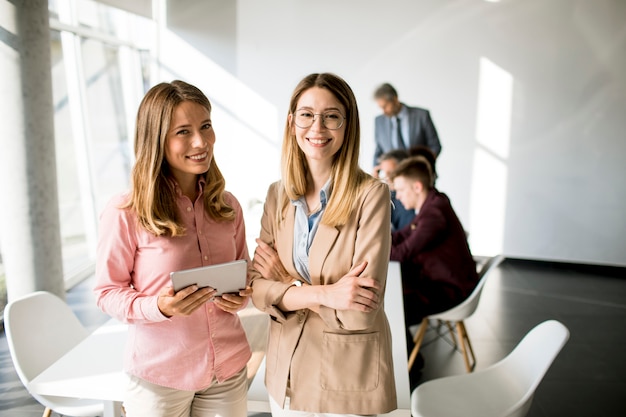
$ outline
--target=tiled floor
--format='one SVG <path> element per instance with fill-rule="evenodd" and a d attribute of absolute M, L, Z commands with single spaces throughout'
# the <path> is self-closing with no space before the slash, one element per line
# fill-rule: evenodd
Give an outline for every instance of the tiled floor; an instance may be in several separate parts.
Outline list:
<path fill-rule="evenodd" d="M 570 339 L 557 358 L 537 390 L 529 417 L 589 416 L 600 417 L 626 416 L 626 360 L 623 353 L 626 349 L 626 270 L 589 271 L 541 263 L 507 260 L 489 277 L 476 314 L 465 322 L 478 360 L 477 369 L 485 367 L 504 357 L 533 326 L 547 319 L 557 319 L 566 325 L 571 332 Z M 44 409 L 34 401 L 22 387 L 12 366 L 4 335 L 0 339 L 0 416 L 15 417 L 39 417 Z M 446 342 L 428 331 L 422 351 L 426 362 L 423 372 L 423 380 L 465 372 L 461 356 Z M 89 280 L 71 290 L 66 297 L 84 325 L 92 329 L 109 319 L 95 308 Z"/>

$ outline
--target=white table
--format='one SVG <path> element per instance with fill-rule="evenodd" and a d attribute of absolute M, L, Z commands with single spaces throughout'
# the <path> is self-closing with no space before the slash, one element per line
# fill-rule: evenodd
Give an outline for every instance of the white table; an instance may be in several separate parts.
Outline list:
<path fill-rule="evenodd" d="M 399 262 L 393 261 L 389 262 L 385 293 L 385 312 L 389 321 L 393 344 L 393 351 L 394 373 L 397 393 L 398 409 L 388 414 L 380 415 L 380 417 L 410 417 L 410 386 L 407 365 L 406 336 L 401 275 L 401 271 Z"/>
<path fill-rule="evenodd" d="M 104 417 L 121 417 L 121 404 L 128 379 L 127 375 L 123 371 L 123 355 L 127 333 L 127 325 L 111 320 L 91 334 L 85 339 L 30 382 L 28 388 L 31 392 L 43 395 L 102 400 L 104 404 Z"/>

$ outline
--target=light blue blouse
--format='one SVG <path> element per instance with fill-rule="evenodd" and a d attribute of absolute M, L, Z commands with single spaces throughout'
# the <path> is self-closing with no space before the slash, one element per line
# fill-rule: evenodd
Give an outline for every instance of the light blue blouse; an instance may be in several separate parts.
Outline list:
<path fill-rule="evenodd" d="M 321 203 L 320 210 L 308 216 L 306 215 L 309 211 L 304 195 L 297 200 L 290 200 L 295 207 L 294 243 L 293 248 L 293 259 L 296 270 L 299 274 L 310 283 L 311 281 L 309 270 L 309 250 L 330 196 L 329 192 L 331 181 L 329 179 L 320 191 L 320 201 Z"/>

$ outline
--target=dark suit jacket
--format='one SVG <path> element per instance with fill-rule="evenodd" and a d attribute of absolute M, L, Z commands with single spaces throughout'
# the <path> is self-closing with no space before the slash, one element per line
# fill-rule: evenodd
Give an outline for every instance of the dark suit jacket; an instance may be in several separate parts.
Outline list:
<path fill-rule="evenodd" d="M 478 281 L 475 264 L 468 245 L 465 232 L 446 195 L 432 188 L 423 205 L 409 226 L 392 234 L 392 246 L 390 258 L 401 262 L 403 287 L 405 295 L 405 309 L 408 324 L 419 322 L 423 316 L 446 310 L 458 304 L 466 298 L 475 287 Z"/>
<path fill-rule="evenodd" d="M 395 191 L 391 192 L 392 209 L 391 216 L 392 232 L 400 230 L 407 226 L 412 221 L 415 216 L 415 211 L 412 209 L 408 210 L 404 207 L 400 201 L 396 199 Z"/>
<path fill-rule="evenodd" d="M 408 110 L 409 126 L 409 148 L 419 145 L 423 145 L 428 146 L 437 156 L 441 150 L 441 146 L 436 129 L 431 118 L 429 111 L 425 109 L 414 107 L 410 107 L 403 104 Z M 394 145 L 392 141 L 392 125 L 391 118 L 384 115 L 378 115 L 375 120 L 375 137 L 376 147 L 374 157 L 374 165 L 378 165 L 378 159 L 382 154 L 394 149 Z"/>

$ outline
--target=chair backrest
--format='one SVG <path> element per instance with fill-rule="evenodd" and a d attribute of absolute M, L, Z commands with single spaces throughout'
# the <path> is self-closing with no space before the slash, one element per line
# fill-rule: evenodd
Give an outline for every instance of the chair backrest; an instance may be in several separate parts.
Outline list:
<path fill-rule="evenodd" d="M 569 338 L 569 330 L 561 323 L 555 320 L 548 320 L 538 325 L 530 331 L 526 335 L 509 355 L 496 365 L 503 378 L 507 377 L 506 381 L 510 384 L 509 388 L 518 399 L 507 411 L 505 416 L 512 417 L 525 416 L 530 408 L 536 389 L 557 356 Z M 514 379 L 509 381 L 510 375 L 515 375 Z"/>
<path fill-rule="evenodd" d="M 490 272 L 494 270 L 505 258 L 501 255 L 495 255 L 487 260 L 487 261 L 482 267 L 478 274 L 479 281 L 475 288 L 465 300 L 458 305 L 444 312 L 435 314 L 430 316 L 431 318 L 452 321 L 458 321 L 466 319 L 476 311 L 480 298 L 483 289 Z"/>
<path fill-rule="evenodd" d="M 495 255 L 491 257 L 483 264 L 478 274 L 479 280 L 483 278 L 487 275 L 501 263 L 505 258 L 503 255 Z"/>
<path fill-rule="evenodd" d="M 527 414 L 537 387 L 558 354 L 569 338 L 569 331 L 563 324 L 554 320 L 549 320 L 534 327 L 505 358 L 490 367 L 470 373 L 431 380 L 420 385 L 412 394 L 412 415 L 416 417 L 425 416 L 441 416 L 452 417 L 456 416 L 473 417 L 521 417 Z"/>
<path fill-rule="evenodd" d="M 5 307 L 4 316 L 5 331 L 10 352 L 15 369 L 22 383 L 26 385 L 36 376 L 86 337 L 88 333 L 66 303 L 56 296 L 48 292 L 41 291 L 33 293 L 12 301 Z"/>

